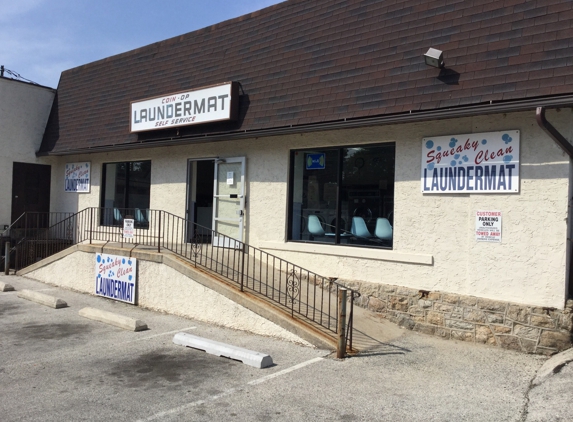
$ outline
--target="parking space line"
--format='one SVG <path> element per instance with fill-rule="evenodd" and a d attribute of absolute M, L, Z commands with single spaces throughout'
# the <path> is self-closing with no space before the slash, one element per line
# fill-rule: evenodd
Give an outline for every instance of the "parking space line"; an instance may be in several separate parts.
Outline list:
<path fill-rule="evenodd" d="M 232 388 L 219 394 L 210 396 L 205 399 L 200 400 L 186 404 L 164 411 L 143 419 L 140 419 L 136 422 L 149 422 L 181 413 L 189 409 L 218 399 L 232 394 L 236 392 L 238 388 Z M 323 357 L 318 357 L 293 366 L 284 370 L 269 375 L 246 383 L 249 385 L 256 385 L 291 372 L 297 370 L 324 359 Z"/>
<path fill-rule="evenodd" d="M 184 331 L 188 331 L 196 329 L 198 327 L 187 327 L 189 328 L 184 328 L 172 331 L 160 333 L 154 335 L 148 336 L 130 341 L 130 342 L 147 340 L 150 339 L 166 335 L 175 334 Z"/>
<path fill-rule="evenodd" d="M 181 413 L 189 409 L 226 396 L 230 395 L 238 389 L 233 388 L 223 392 L 219 394 L 210 396 L 206 399 L 200 400 L 176 407 L 156 414 L 144 419 L 137 420 L 137 422 L 148 422 L 156 420 L 161 418 L 170 416 L 176 414 Z"/>
<path fill-rule="evenodd" d="M 252 385 L 256 385 L 264 382 L 271 379 L 281 376 L 309 365 L 319 361 L 323 360 L 323 357 L 318 357 L 286 369 L 252 381 L 247 384 Z"/>

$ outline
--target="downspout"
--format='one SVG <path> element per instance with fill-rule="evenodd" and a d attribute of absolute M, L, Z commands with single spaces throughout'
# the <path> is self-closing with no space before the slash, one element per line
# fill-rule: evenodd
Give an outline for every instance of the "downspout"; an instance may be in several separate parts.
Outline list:
<path fill-rule="evenodd" d="M 573 158 L 573 145 L 553 126 L 546 120 L 545 115 L 545 107 L 537 107 L 536 112 L 536 119 L 538 124 L 541 128 L 546 133 L 562 148 L 564 152 L 568 154 L 570 158 Z"/>
<path fill-rule="evenodd" d="M 571 270 L 573 248 L 572 241 L 573 235 L 572 231 L 573 225 L 572 223 L 573 215 L 572 203 L 573 199 L 573 183 L 571 165 L 571 160 L 569 164 L 570 173 L 569 180 L 568 207 L 567 226 L 567 248 L 566 252 L 567 256 L 566 263 L 566 278 L 569 282 L 566 284 L 565 301 L 573 295 L 573 275 Z M 570 158 L 573 158 L 573 145 L 552 125 L 546 120 L 545 113 L 545 107 L 537 107 L 536 112 L 536 119 L 540 128 L 555 141 Z"/>

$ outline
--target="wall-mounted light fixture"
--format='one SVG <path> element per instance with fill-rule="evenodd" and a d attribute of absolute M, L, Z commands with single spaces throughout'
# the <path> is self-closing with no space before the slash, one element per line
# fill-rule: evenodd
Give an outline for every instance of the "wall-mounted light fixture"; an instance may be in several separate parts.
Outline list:
<path fill-rule="evenodd" d="M 222 164 L 226 163 L 226 160 L 222 158 L 218 158 L 217 160 L 216 158 L 216 164 Z"/>
<path fill-rule="evenodd" d="M 425 63 L 430 66 L 438 68 L 444 68 L 443 52 L 439 50 L 433 48 L 429 48 L 429 49 L 424 55 Z"/>

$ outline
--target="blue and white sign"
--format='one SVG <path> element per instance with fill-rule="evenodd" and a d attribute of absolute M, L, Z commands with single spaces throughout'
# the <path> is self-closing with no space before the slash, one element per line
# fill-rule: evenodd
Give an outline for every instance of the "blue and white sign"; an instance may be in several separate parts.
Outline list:
<path fill-rule="evenodd" d="M 325 153 L 315 153 L 313 154 L 306 154 L 306 169 L 308 170 L 321 169 L 325 169 Z"/>
<path fill-rule="evenodd" d="M 65 178 L 64 182 L 65 192 L 75 192 L 90 193 L 90 162 L 85 162 L 81 163 L 65 163 Z"/>
<path fill-rule="evenodd" d="M 95 283 L 95 291 L 96 295 L 132 304 L 135 304 L 136 281 L 137 267 L 137 259 L 99 253 L 96 255 L 95 272 L 96 276 Z"/>
<path fill-rule="evenodd" d="M 422 149 L 421 188 L 423 193 L 514 193 L 519 192 L 519 176 L 520 132 L 515 130 L 500 132 L 478 133 L 471 134 L 423 138 Z"/>

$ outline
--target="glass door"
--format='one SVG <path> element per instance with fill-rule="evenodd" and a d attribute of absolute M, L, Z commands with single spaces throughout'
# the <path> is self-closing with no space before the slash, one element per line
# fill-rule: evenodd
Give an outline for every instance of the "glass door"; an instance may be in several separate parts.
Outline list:
<path fill-rule="evenodd" d="M 230 248 L 237 248 L 241 246 L 237 241 L 243 241 L 245 198 L 245 157 L 237 157 L 235 158 L 219 159 L 215 161 L 215 170 L 213 212 L 213 230 L 216 232 L 213 239 L 213 245 L 216 246 Z"/>

